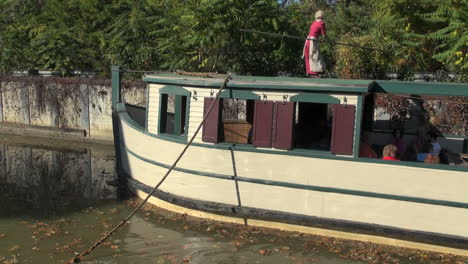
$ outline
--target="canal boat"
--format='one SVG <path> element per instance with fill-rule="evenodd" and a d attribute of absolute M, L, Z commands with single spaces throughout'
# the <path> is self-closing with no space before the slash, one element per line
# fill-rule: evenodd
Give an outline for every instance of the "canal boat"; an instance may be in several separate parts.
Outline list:
<path fill-rule="evenodd" d="M 374 141 L 388 142 L 392 134 L 368 128 L 373 121 L 373 96 L 378 93 L 418 96 L 451 96 L 468 97 L 468 84 L 426 83 L 392 81 L 321 79 L 286 77 L 231 76 L 226 84 L 223 76 L 189 76 L 170 73 L 148 74 L 142 78 L 147 84 L 146 108 L 123 102 L 120 84 L 121 70 L 113 66 L 112 71 L 114 131 L 118 170 L 132 191 L 143 199 L 162 178 L 184 148 L 206 116 L 202 129 L 173 171 L 148 201 L 157 206 L 181 213 L 220 221 L 288 230 L 452 253 L 468 255 L 468 168 L 464 161 L 447 165 L 375 159 L 358 157 L 364 129 L 368 130 Z M 441 146 L 462 157 L 468 152 L 468 136 L 439 136 Z M 415 135 L 407 134 L 408 140 Z"/>

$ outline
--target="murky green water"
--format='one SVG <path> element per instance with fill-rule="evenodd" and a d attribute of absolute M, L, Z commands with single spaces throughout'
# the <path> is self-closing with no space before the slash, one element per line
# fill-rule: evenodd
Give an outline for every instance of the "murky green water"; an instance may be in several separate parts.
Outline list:
<path fill-rule="evenodd" d="M 0 263 L 59 263 L 68 261 L 77 252 L 81 252 L 122 219 L 134 208 L 137 199 L 117 200 L 117 178 L 115 174 L 113 146 L 90 146 L 74 143 L 0 135 Z M 86 258 L 86 263 L 276 263 L 451 263 L 465 259 L 440 257 L 422 252 L 409 252 L 367 243 L 354 243 L 327 238 L 253 228 L 192 219 L 149 206 L 136 214 L 128 224 Z"/>

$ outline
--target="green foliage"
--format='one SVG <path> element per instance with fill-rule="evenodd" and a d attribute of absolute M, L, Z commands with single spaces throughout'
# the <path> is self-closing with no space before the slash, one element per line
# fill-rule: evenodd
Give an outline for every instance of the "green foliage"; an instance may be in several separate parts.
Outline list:
<path fill-rule="evenodd" d="M 347 0 L 343 1 L 313 0 L 289 1 L 265 0 L 36 0 L 0 0 L 0 70 L 4 73 L 15 70 L 52 70 L 68 75 L 75 71 L 95 71 L 108 73 L 111 65 L 116 64 L 128 69 L 150 70 L 229 71 L 257 75 L 275 75 L 280 71 L 305 76 L 303 61 L 300 57 L 304 41 L 243 32 L 242 28 L 305 37 L 318 9 L 324 10 L 328 39 L 384 49 L 384 53 L 323 43 L 322 50 L 327 68 L 343 78 L 384 78 L 384 72 L 398 72 L 403 76 L 413 76 L 414 71 L 452 71 L 466 77 L 468 70 L 468 5 L 466 0 Z"/>
<path fill-rule="evenodd" d="M 451 70 L 458 72 L 468 72 L 468 1 L 464 0 L 439 0 L 437 1 L 431 1 L 434 7 L 434 11 L 418 14 L 422 21 L 434 25 L 434 30 L 420 37 L 435 44 L 436 53 L 432 57 L 445 65 Z"/>

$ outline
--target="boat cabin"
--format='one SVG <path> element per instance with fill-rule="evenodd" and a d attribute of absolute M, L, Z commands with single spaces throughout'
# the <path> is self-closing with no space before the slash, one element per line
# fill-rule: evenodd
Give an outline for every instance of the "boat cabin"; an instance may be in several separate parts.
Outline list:
<path fill-rule="evenodd" d="M 146 133 L 169 140 L 185 142 L 192 136 L 210 106 L 214 105 L 194 143 L 209 147 L 228 148 L 250 151 L 285 151 L 289 154 L 310 156 L 360 158 L 360 147 L 364 144 L 369 144 L 379 160 L 382 156 L 382 150 L 385 145 L 394 143 L 392 122 L 382 109 L 375 107 L 376 97 L 396 94 L 413 98 L 430 99 L 459 97 L 468 99 L 468 84 L 424 83 L 389 81 L 323 79 L 314 79 L 283 77 L 265 77 L 233 76 L 219 96 L 219 100 L 214 100 L 219 88 L 223 83 L 223 76 L 199 77 L 170 74 L 157 75 L 147 75 L 143 78 L 148 84 L 148 97 L 144 123 Z M 466 166 L 466 154 L 468 150 L 468 137 L 466 133 L 462 135 L 450 135 L 438 133 L 441 148 L 461 157 L 444 161 L 453 165 Z M 418 128 L 423 124 L 410 118 L 401 129 L 407 147 L 415 140 Z M 404 161 L 401 165 L 424 166 L 421 162 L 413 164 Z M 377 160 L 363 158 L 369 162 Z M 463 130 L 468 130 L 466 123 Z"/>

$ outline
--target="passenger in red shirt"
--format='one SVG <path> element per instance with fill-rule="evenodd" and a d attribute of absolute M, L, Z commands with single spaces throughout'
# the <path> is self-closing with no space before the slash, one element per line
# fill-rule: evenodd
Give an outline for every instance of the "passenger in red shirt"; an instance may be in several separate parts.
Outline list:
<path fill-rule="evenodd" d="M 367 131 L 366 131 L 362 133 L 361 138 L 361 142 L 359 148 L 359 157 L 368 158 L 373 158 L 377 159 L 378 158 L 377 154 L 372 148 L 370 144 L 370 140 L 371 134 Z"/>
<path fill-rule="evenodd" d="M 320 42 L 316 41 L 318 37 L 322 36 L 326 37 L 326 31 L 325 24 L 323 20 L 324 14 L 322 11 L 317 11 L 315 15 L 315 21 L 311 24 L 309 32 L 307 39 L 304 44 L 303 53 L 302 57 L 304 58 L 306 67 L 306 73 L 312 76 L 317 76 L 321 73 L 325 71 L 325 65 L 322 57 L 320 51 Z"/>
<path fill-rule="evenodd" d="M 386 145 L 383 150 L 383 156 L 382 160 L 389 160 L 396 161 L 400 161 L 400 160 L 396 158 L 397 148 L 395 145 L 389 144 L 390 145 Z"/>

